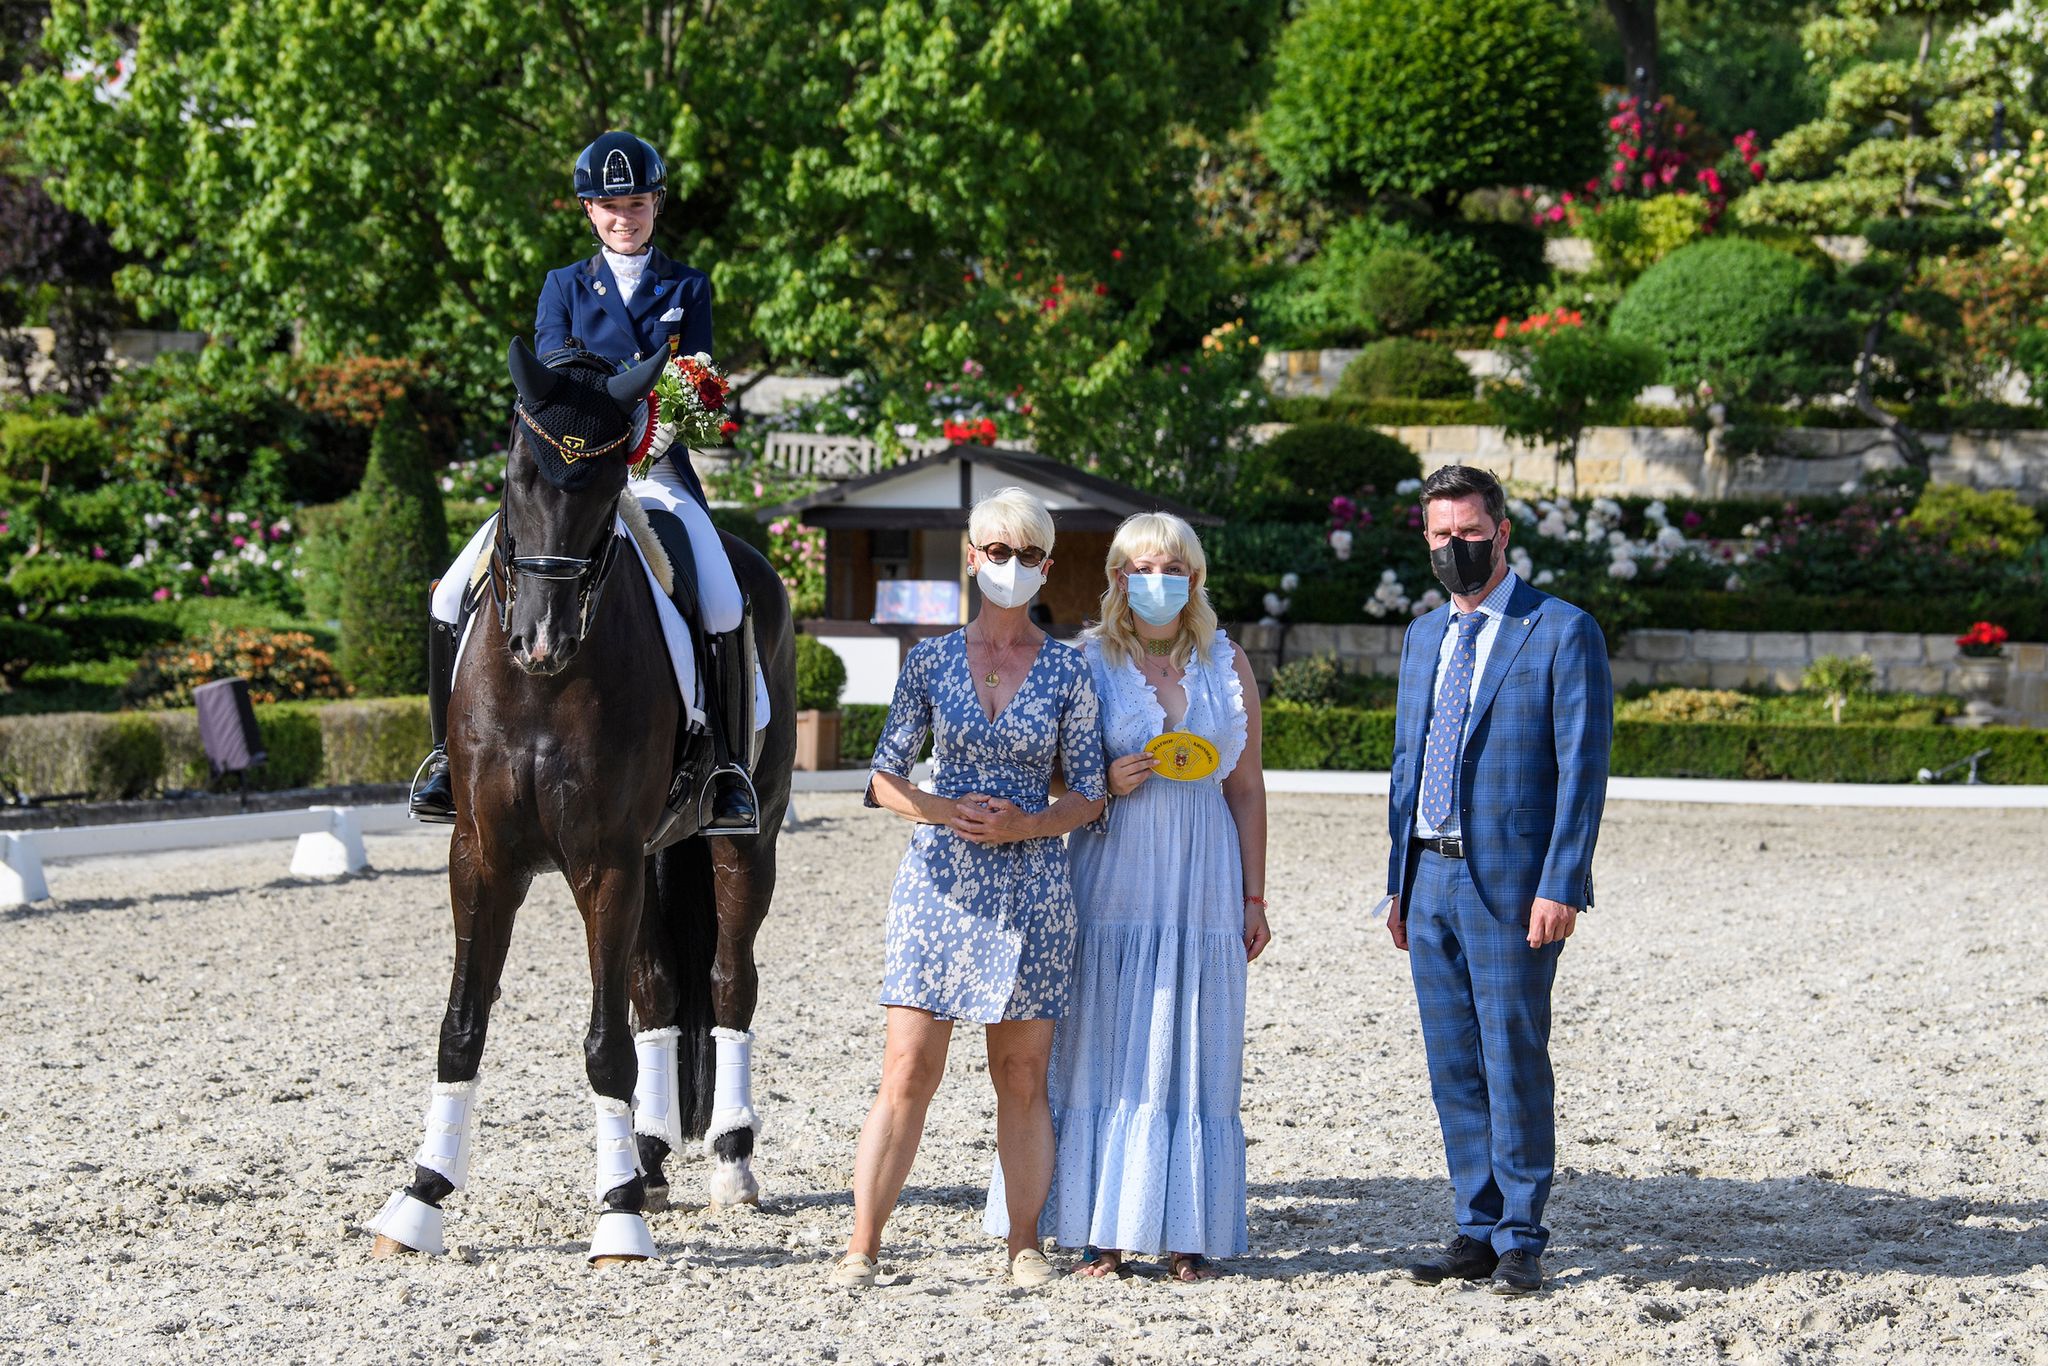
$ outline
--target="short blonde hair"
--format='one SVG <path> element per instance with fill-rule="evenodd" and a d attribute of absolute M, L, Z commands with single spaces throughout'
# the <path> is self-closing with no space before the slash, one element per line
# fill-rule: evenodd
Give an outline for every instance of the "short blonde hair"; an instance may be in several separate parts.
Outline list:
<path fill-rule="evenodd" d="M 1134 616 L 1118 574 L 1140 556 L 1163 553 L 1187 565 L 1190 591 L 1173 644 L 1172 659 L 1182 668 L 1213 639 L 1218 620 L 1206 594 L 1207 558 L 1196 533 L 1184 519 L 1167 513 L 1141 513 L 1127 518 L 1116 531 L 1105 564 L 1107 584 L 1100 603 L 1100 621 L 1086 633 L 1098 640 L 1105 656 L 1113 665 L 1135 661 L 1141 652 Z"/>
<path fill-rule="evenodd" d="M 1020 487 L 1011 486 L 999 490 L 975 503 L 969 515 L 968 534 L 971 543 L 978 547 L 1000 539 L 1017 550 L 1034 545 L 1050 555 L 1054 545 L 1055 529 L 1053 517 L 1041 501 Z"/>

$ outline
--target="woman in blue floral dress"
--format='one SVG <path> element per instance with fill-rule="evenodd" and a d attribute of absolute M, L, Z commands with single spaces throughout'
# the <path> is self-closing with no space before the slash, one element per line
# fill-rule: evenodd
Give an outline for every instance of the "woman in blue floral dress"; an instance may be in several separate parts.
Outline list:
<path fill-rule="evenodd" d="M 1027 609 L 1052 564 L 1053 522 L 1043 505 L 1019 489 L 1006 489 L 976 504 L 969 521 L 969 564 L 985 602 L 964 630 L 920 642 L 908 653 L 875 755 L 867 801 L 918 823 L 894 886 L 888 915 L 882 1002 L 888 1013 L 882 1080 L 861 1137 L 854 1178 L 855 1225 L 832 1280 L 855 1287 L 874 1281 L 883 1228 L 909 1174 L 956 1020 L 985 1024 L 989 1070 L 997 1097 L 997 1146 L 1010 1183 L 1009 1275 L 1020 1286 L 1040 1286 L 1054 1277 L 1034 1233 L 1052 1178 L 1054 1143 L 1046 1086 L 1054 1023 L 1067 1009 L 1077 921 L 1062 836 L 1100 815 L 1107 792 L 1095 694 L 1081 654 L 1032 626 Z M 933 793 L 922 792 L 907 776 L 928 731 L 934 739 Z M 1056 767 L 1068 790 L 1051 800 Z"/>

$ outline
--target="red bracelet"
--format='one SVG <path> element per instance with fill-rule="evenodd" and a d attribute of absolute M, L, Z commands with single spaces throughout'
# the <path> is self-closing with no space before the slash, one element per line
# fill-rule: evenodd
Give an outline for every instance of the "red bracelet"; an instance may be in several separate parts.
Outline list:
<path fill-rule="evenodd" d="M 1262 910 L 1268 908 L 1268 903 L 1264 897 L 1247 895 L 1243 899 L 1245 904 L 1259 906 Z"/>

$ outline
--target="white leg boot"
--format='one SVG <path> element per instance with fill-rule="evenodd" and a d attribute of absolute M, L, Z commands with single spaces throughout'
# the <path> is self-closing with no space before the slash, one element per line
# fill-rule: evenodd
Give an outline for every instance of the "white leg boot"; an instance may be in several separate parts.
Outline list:
<path fill-rule="evenodd" d="M 635 1041 L 638 1068 L 633 1101 L 634 1133 L 662 1139 L 672 1156 L 680 1154 L 684 1142 L 679 1093 L 678 1058 L 679 1029 L 673 1027 L 636 1034 Z M 645 1209 L 649 1212 L 667 1208 L 669 1187 L 665 1175 L 658 1180 L 652 1172 L 644 1172 L 647 1181 Z"/>
<path fill-rule="evenodd" d="M 751 1100 L 750 1060 L 752 1033 L 716 1027 L 712 1030 L 717 1056 L 712 1116 L 706 1132 L 705 1149 L 716 1161 L 709 1182 L 709 1196 L 714 1205 L 758 1204 L 759 1190 L 748 1156 L 732 1161 L 718 1156 L 714 1144 L 719 1137 L 745 1129 L 757 1135 L 763 1126 Z"/>
<path fill-rule="evenodd" d="M 426 1118 L 423 1141 L 414 1159 L 416 1166 L 438 1173 L 457 1191 L 465 1186 L 476 1126 L 478 1077 L 462 1083 L 435 1083 Z M 443 1211 L 401 1190 L 394 1193 L 367 1227 L 380 1238 L 373 1250 L 374 1256 L 387 1256 L 400 1248 L 440 1255 L 445 1252 Z"/>
<path fill-rule="evenodd" d="M 640 1175 L 630 1107 L 624 1102 L 604 1096 L 593 1096 L 597 1133 L 594 1199 L 601 1204 L 607 1193 Z M 639 1212 L 605 1208 L 598 1219 L 588 1256 L 593 1265 L 652 1258 L 656 1250 L 644 1219 Z"/>

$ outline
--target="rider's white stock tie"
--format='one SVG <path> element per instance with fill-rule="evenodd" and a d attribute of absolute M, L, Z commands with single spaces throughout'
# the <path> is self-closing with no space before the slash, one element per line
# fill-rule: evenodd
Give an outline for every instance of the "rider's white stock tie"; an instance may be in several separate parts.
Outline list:
<path fill-rule="evenodd" d="M 635 1044 L 638 1068 L 633 1100 L 634 1132 L 663 1139 L 672 1152 L 679 1151 L 683 1142 L 683 1129 L 678 1096 L 678 1042 L 681 1030 L 672 1027 L 635 1034 Z"/>

